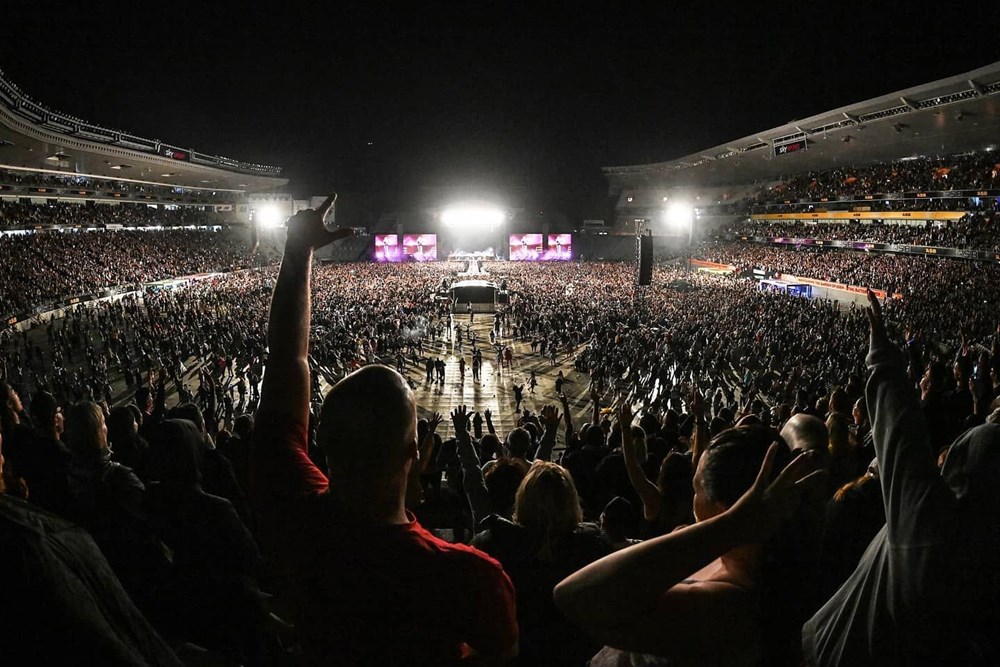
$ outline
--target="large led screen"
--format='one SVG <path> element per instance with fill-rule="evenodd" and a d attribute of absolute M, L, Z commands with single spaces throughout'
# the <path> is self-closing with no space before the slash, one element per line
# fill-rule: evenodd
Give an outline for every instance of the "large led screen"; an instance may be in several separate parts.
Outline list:
<path fill-rule="evenodd" d="M 402 249 L 399 245 L 398 240 L 398 235 L 394 234 L 387 235 L 375 235 L 375 260 L 378 262 L 399 262 L 403 260 Z"/>
<path fill-rule="evenodd" d="M 542 234 L 510 234 L 510 260 L 515 261 L 535 261 L 541 259 L 543 248 L 542 246 L 543 238 Z"/>
<path fill-rule="evenodd" d="M 556 260 L 560 261 L 572 259 L 572 243 L 571 234 L 567 233 L 561 234 L 549 234 L 547 237 L 547 247 L 543 254 L 542 260 Z"/>
<path fill-rule="evenodd" d="M 403 245 L 402 247 L 404 259 L 411 261 L 418 261 L 420 262 L 437 260 L 437 236 L 434 234 L 424 234 L 414 235 L 408 234 L 403 236 Z"/>

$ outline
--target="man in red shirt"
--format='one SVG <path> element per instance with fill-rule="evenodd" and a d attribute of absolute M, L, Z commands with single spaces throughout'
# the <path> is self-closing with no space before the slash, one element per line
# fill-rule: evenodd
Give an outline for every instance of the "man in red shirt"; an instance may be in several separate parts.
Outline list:
<path fill-rule="evenodd" d="M 518 632 L 512 583 L 497 562 L 474 548 L 444 542 L 423 529 L 404 506 L 409 469 L 419 460 L 415 400 L 403 376 L 384 366 L 367 366 L 349 375 L 330 390 L 321 410 L 317 441 L 325 452 L 330 473 L 329 479 L 307 457 L 310 389 L 308 338 L 311 311 L 310 278 L 313 250 L 350 234 L 350 230 L 327 231 L 324 220 L 336 200 L 333 194 L 316 210 L 301 211 L 288 221 L 285 251 L 272 297 L 268 329 L 269 355 L 255 425 L 251 494 L 263 548 L 277 566 L 309 664 L 340 665 L 447 665 L 464 661 L 496 664 L 516 655 Z"/>

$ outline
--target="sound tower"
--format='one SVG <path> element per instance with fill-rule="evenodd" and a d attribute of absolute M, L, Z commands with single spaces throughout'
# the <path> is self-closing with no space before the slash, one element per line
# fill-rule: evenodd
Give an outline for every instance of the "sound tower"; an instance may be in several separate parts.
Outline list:
<path fill-rule="evenodd" d="M 653 240 L 651 236 L 647 235 L 641 235 L 636 237 L 637 271 L 637 285 L 642 286 L 647 286 L 651 284 L 653 263 Z"/>

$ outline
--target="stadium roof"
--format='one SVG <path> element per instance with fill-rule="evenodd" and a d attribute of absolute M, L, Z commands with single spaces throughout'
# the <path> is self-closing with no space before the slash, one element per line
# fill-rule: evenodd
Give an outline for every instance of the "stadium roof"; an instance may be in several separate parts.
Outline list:
<path fill-rule="evenodd" d="M 28 97 L 0 72 L 0 166 L 140 181 L 161 185 L 220 190 L 256 191 L 273 189 L 288 184 L 279 167 L 242 162 L 228 158 L 203 154 L 194 150 L 139 137 L 123 131 L 105 128 L 47 108 Z"/>
<path fill-rule="evenodd" d="M 844 107 L 735 140 L 671 161 L 641 165 L 605 167 L 603 171 L 613 185 L 626 186 L 655 185 L 667 187 L 706 186 L 773 181 L 785 175 L 828 169 L 843 165 L 862 165 L 920 156 L 941 156 L 997 149 L 1000 145 L 1000 61 L 982 68 Z"/>

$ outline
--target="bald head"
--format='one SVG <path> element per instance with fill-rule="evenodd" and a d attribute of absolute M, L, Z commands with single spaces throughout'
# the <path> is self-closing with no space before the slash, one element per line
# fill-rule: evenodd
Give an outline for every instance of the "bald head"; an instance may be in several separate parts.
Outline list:
<path fill-rule="evenodd" d="M 820 450 L 827 453 L 829 442 L 829 434 L 825 423 L 817 417 L 800 413 L 791 417 L 785 424 L 780 433 L 793 452 L 799 450 L 803 451 Z"/>
<path fill-rule="evenodd" d="M 355 371 L 336 384 L 326 396 L 321 412 L 317 436 L 318 443 L 325 452 L 332 477 L 361 473 L 368 477 L 382 478 L 394 476 L 403 471 L 408 461 L 416 457 L 416 408 L 412 392 L 405 380 L 399 373 L 385 366 L 371 365 Z"/>

